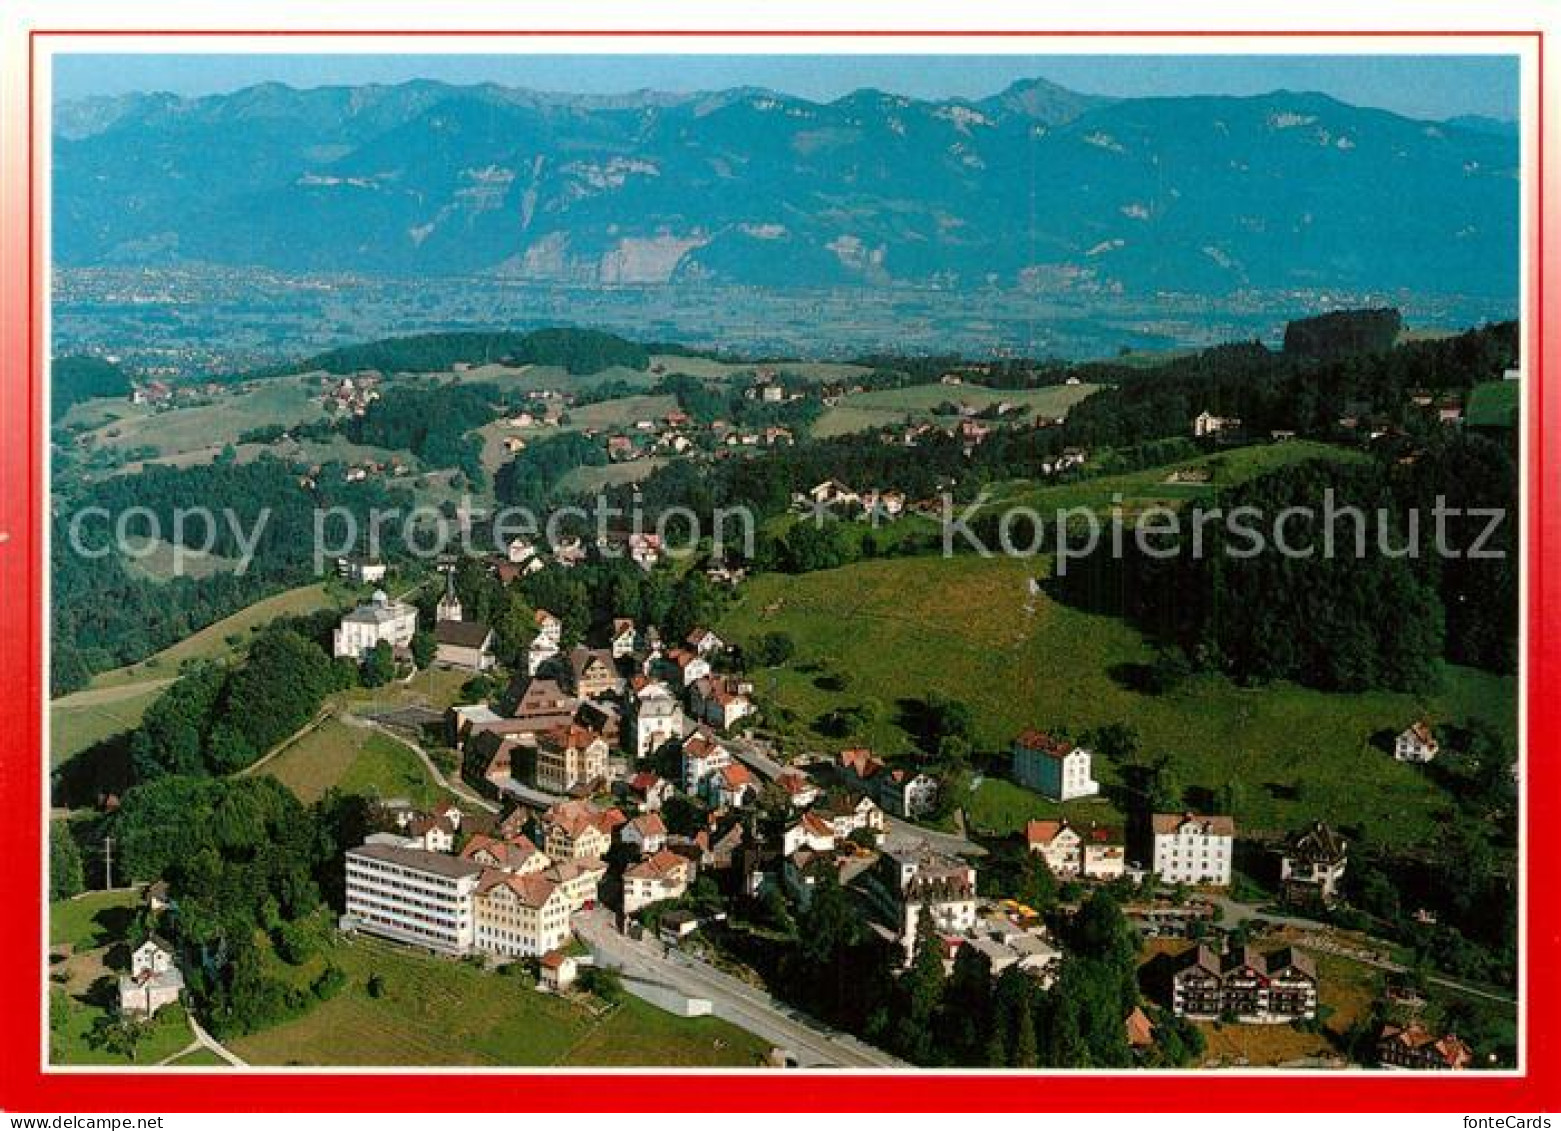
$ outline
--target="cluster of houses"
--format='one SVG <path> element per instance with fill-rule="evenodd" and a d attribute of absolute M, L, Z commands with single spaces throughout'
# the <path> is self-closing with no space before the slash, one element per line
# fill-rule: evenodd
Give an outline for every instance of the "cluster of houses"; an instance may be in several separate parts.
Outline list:
<path fill-rule="evenodd" d="M 322 375 L 320 379 L 320 396 L 323 407 L 329 412 L 347 416 L 363 417 L 371 404 L 381 397 L 380 387 L 384 376 L 376 370 L 362 370 L 353 374 L 341 376 Z"/>

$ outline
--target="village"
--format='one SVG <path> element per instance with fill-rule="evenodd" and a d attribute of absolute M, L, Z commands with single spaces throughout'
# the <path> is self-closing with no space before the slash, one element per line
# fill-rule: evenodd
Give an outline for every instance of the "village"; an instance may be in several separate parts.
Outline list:
<path fill-rule="evenodd" d="M 566 994 L 599 963 L 674 1012 L 709 1009 L 708 989 L 660 987 L 618 948 L 638 946 L 710 959 L 702 938 L 735 908 L 775 897 L 804 910 L 821 882 L 840 887 L 867 928 L 913 964 L 923 918 L 930 921 L 947 971 L 964 948 L 984 956 L 994 979 L 1012 967 L 1048 987 L 1068 955 L 1059 927 L 1096 890 L 1111 891 L 1146 948 L 1145 989 L 1155 1015 L 1220 1026 L 1312 1025 L 1327 994 L 1315 952 L 1296 944 L 1258 946 L 1249 921 L 1226 925 L 1240 840 L 1234 819 L 1217 813 L 1147 812 L 1127 824 L 1037 816 L 1023 830 L 1025 854 L 1064 888 L 1064 899 L 1044 913 L 981 880 L 987 849 L 932 820 L 949 809 L 937 774 L 859 747 L 785 758 L 744 724 L 760 711 L 753 681 L 732 669 L 729 644 L 705 627 L 665 641 L 654 627 L 619 617 L 589 643 L 567 643 L 561 619 L 539 608 L 526 663 L 491 701 L 452 705 L 440 724 L 481 804 L 445 804 L 430 811 L 392 802 L 379 811 L 378 829 L 344 856 L 346 904 L 338 926 L 437 955 L 534 966 L 540 990 Z M 1339 902 L 1349 843 L 1320 819 L 1267 852 L 1276 868 L 1281 918 L 1323 912 Z M 1087 747 L 1031 727 L 1014 736 L 1004 759 L 1010 779 L 1043 806 L 1088 804 L 1100 791 Z M 419 610 L 380 591 L 342 617 L 333 641 L 336 656 L 360 662 L 385 649 L 409 666 Z M 1432 1031 L 1401 1008 L 1379 1033 L 1378 1063 L 1401 1069 L 1471 1068 L 1474 1053 L 1452 1032 Z M 434 666 L 476 674 L 495 672 L 492 628 L 464 617 L 451 570 L 436 610 Z M 148 1015 L 178 997 L 184 983 L 154 938 L 137 951 L 120 993 L 123 1012 Z M 1417 766 L 1435 761 L 1439 745 L 1429 726 L 1416 719 L 1396 738 L 1391 757 Z M 1142 1055 L 1154 1047 L 1157 1022 L 1137 1007 L 1121 1020 L 1127 1041 Z M 488 569 L 518 577 L 547 550 L 519 539 Z M 383 564 L 343 559 L 342 571 L 364 586 L 385 584 Z"/>

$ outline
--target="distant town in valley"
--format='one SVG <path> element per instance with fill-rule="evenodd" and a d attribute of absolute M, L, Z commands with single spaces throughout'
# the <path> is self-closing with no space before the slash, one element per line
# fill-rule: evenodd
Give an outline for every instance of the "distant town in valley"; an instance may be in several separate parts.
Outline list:
<path fill-rule="evenodd" d="M 1517 1067 L 1520 751 L 1518 739 L 1519 435 L 1526 376 L 1516 297 L 1517 126 L 1484 118 L 1428 122 L 1289 90 L 1245 97 L 1104 98 L 1032 80 L 980 100 L 923 100 L 866 90 L 826 103 L 758 89 L 606 98 L 435 83 L 84 99 L 55 107 L 48 1056 L 55 1065 L 911 1068 L 1484 1071 Z M 1085 520 L 1301 509 L 1314 536 L 1327 499 L 1380 521 L 1355 557 L 1241 551 L 1234 530 L 1210 528 L 1213 552 L 1073 544 Z M 711 537 L 724 512 L 752 518 L 746 546 Z M 1021 528 L 1026 553 L 984 552 L 1015 533 L 1015 515 L 1066 517 Z M 374 515 L 411 516 L 382 539 Z"/>

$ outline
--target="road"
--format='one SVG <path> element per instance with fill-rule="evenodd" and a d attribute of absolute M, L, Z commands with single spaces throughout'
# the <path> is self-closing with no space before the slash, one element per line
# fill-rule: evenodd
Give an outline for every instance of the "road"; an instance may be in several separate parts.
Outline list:
<path fill-rule="evenodd" d="M 573 926 L 600 966 L 621 972 L 626 978 L 670 987 L 685 996 L 711 1001 L 713 1014 L 754 1034 L 791 1053 L 802 1067 L 903 1068 L 908 1064 L 845 1033 L 833 1031 L 770 995 L 697 959 L 677 951 L 668 952 L 658 941 L 629 939 L 613 928 L 610 912 L 601 909 L 576 915 Z"/>
<path fill-rule="evenodd" d="M 1301 940 L 1301 946 L 1334 954 L 1392 973 L 1404 973 L 1408 967 L 1383 956 L 1391 944 L 1370 940 L 1382 950 L 1369 950 L 1334 936 L 1333 930 L 1328 924 L 1304 917 L 1270 912 L 1254 904 L 1240 902 L 1227 896 L 1214 894 L 1207 897 L 1222 910 L 1222 925 L 1228 927 L 1241 925 L 1253 920 L 1263 920 L 1272 925 L 1306 930 L 1312 933 Z M 1428 982 L 1466 994 L 1511 1005 L 1516 1000 L 1513 996 L 1438 974 L 1427 973 L 1423 976 Z"/>
<path fill-rule="evenodd" d="M 984 856 L 987 851 L 961 834 L 943 832 L 914 824 L 884 813 L 886 835 L 881 848 L 891 851 L 913 848 L 919 841 L 938 852 L 951 855 Z M 774 780 L 786 767 L 771 755 L 772 747 L 761 740 L 739 737 L 722 739 L 736 758 L 754 772 L 769 780 Z"/>

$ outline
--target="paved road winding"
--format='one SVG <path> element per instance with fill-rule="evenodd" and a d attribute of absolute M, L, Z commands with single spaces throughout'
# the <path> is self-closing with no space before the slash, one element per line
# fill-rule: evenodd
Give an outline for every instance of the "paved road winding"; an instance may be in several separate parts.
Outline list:
<path fill-rule="evenodd" d="M 610 913 L 600 909 L 575 916 L 574 927 L 600 966 L 618 971 L 627 978 L 671 988 L 684 996 L 709 1000 L 714 1014 L 790 1052 L 802 1067 L 883 1068 L 909 1068 L 904 1062 L 845 1033 L 831 1030 L 767 993 L 678 950 L 669 952 L 657 941 L 628 939 L 613 927 Z"/>

